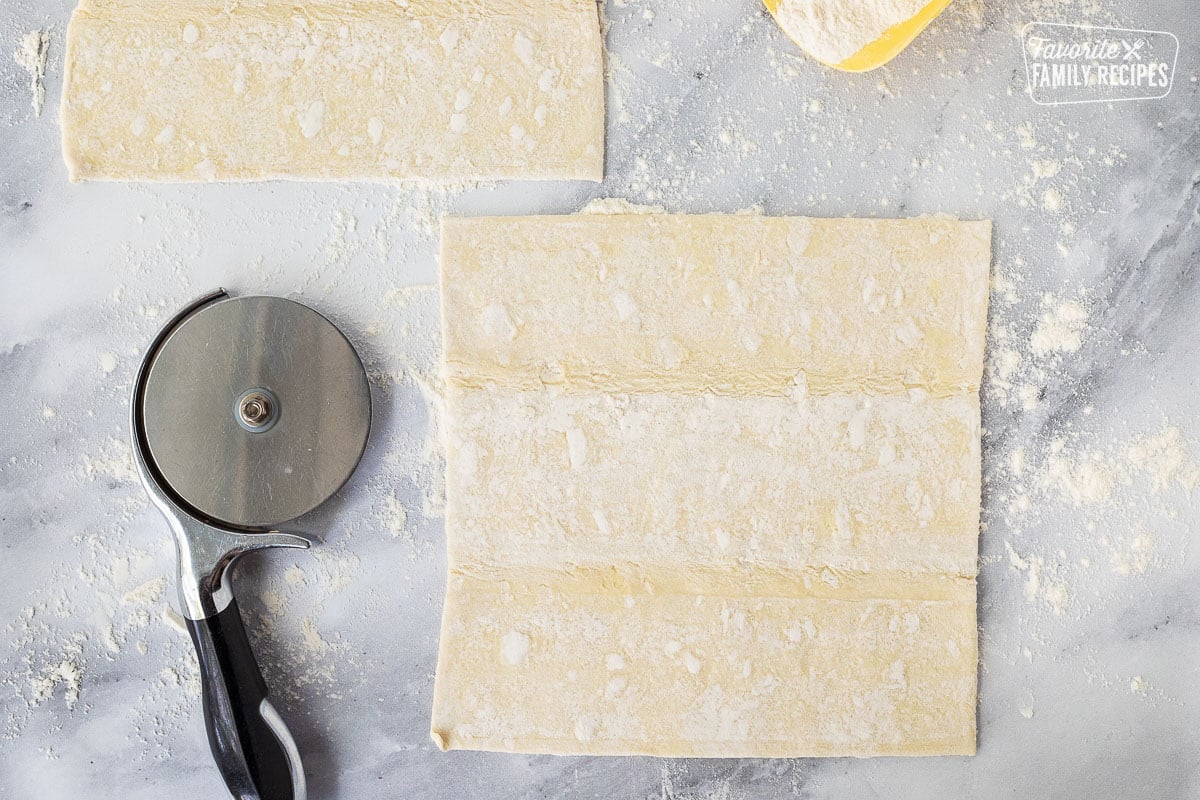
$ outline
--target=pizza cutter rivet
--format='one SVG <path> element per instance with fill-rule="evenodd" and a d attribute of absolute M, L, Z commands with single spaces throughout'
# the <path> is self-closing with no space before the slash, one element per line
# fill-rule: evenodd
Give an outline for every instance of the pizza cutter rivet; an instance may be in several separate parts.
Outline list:
<path fill-rule="evenodd" d="M 263 432 L 273 425 L 278 415 L 278 402 L 268 390 L 260 388 L 255 388 L 244 392 L 239 398 L 236 404 L 238 422 L 245 430 L 255 433 Z"/>

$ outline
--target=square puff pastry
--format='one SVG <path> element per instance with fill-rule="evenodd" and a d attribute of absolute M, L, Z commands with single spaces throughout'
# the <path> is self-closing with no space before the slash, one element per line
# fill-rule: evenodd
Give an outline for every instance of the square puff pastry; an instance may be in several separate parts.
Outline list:
<path fill-rule="evenodd" d="M 975 587 L 980 497 L 979 383 L 982 373 L 990 262 L 990 223 L 947 219 L 875 220 L 583 213 L 558 217 L 447 219 L 443 223 L 442 284 L 445 354 L 449 572 L 431 730 L 439 747 L 546 753 L 726 757 L 971 754 L 975 747 L 977 641 Z"/>

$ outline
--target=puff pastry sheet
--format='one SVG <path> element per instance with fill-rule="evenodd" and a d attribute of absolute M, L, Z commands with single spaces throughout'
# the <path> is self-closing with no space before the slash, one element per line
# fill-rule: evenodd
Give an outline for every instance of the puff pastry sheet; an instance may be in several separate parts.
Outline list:
<path fill-rule="evenodd" d="M 281 178 L 347 180 L 419 179 L 440 182 L 506 178 L 599 180 L 602 176 L 604 103 L 602 43 L 595 0 L 317 0 L 300 4 L 271 0 L 81 0 L 68 27 L 62 112 L 63 149 L 71 180 L 225 181 Z"/>
<path fill-rule="evenodd" d="M 431 730 L 439 747 L 529 752 L 716 757 L 970 754 L 975 748 L 976 652 L 975 582 L 980 495 L 979 407 L 990 261 L 990 223 L 943 219 L 849 220 L 648 214 L 580 215 L 557 217 L 446 219 L 443 225 L 442 285 L 447 391 L 447 525 L 449 572 Z"/>

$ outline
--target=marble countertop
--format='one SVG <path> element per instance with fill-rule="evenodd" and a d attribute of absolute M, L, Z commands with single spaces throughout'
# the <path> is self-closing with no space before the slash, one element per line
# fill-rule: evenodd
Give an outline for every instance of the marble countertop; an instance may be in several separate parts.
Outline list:
<path fill-rule="evenodd" d="M 609 58 L 607 176 L 604 183 L 507 184 L 437 192 L 395 186 L 286 183 L 171 186 L 67 183 L 56 125 L 63 38 L 72 0 L 8 0 L 0 6 L 0 390 L 6 407 L 0 422 L 0 797 L 223 797 L 204 739 L 191 646 L 175 622 L 172 542 L 135 477 L 127 443 L 127 397 L 141 351 L 163 320 L 188 300 L 221 284 L 237 293 L 276 293 L 312 303 L 341 325 L 365 357 L 377 418 L 365 460 L 347 487 L 302 526 L 324 540 L 316 550 L 249 560 L 239 574 L 239 594 L 275 702 L 300 742 L 313 798 L 466 797 L 744 798 L 1200 797 L 1200 520 L 1192 492 L 1200 473 L 1200 352 L 1193 321 L 1200 317 L 1200 25 L 1191 0 L 960 0 L 892 65 L 860 76 L 832 72 L 804 57 L 752 0 L 612 0 L 605 9 Z M 981 536 L 979 753 L 975 758 L 680 761 L 437 752 L 427 727 L 445 577 L 436 421 L 436 217 L 448 213 L 567 213 L 609 195 L 682 212 L 757 210 L 769 214 L 904 216 L 933 213 L 994 220 L 995 281 L 984 404 L 984 524 Z M 1038 106 L 1026 94 L 1020 30 L 1033 20 L 1169 31 L 1181 42 L 1171 94 L 1155 101 Z M 9 56 L 28 30 L 50 31 L 45 113 L 32 115 L 28 73 Z"/>

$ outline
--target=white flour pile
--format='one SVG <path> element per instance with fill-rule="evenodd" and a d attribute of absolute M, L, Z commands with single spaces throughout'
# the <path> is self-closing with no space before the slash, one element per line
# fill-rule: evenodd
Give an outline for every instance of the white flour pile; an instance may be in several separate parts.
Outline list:
<path fill-rule="evenodd" d="M 893 26 L 911 18 L 921 11 L 929 0 L 863 0 L 859 2 L 844 2 L 840 0 L 780 0 L 775 14 L 781 26 L 805 50 L 823 63 L 836 64 L 850 58 Z"/>

